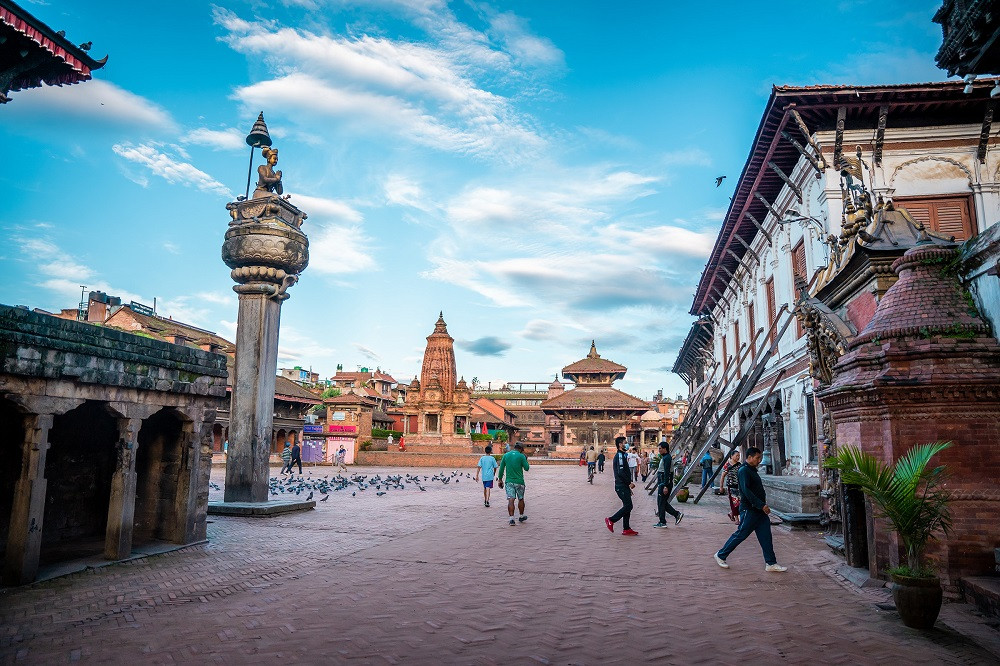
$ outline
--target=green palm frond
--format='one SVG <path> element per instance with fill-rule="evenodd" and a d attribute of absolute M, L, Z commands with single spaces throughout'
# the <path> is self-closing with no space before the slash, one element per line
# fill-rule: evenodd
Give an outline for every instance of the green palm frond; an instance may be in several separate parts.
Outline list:
<path fill-rule="evenodd" d="M 948 503 L 948 492 L 940 487 L 945 471 L 944 465 L 928 469 L 931 458 L 952 445 L 951 441 L 915 445 L 893 465 L 888 465 L 855 446 L 843 446 L 836 456 L 828 459 L 823 466 L 840 471 L 842 483 L 859 486 L 890 522 L 907 549 L 911 567 L 919 567 L 920 555 L 929 539 L 939 529 L 947 533 L 951 525 Z"/>

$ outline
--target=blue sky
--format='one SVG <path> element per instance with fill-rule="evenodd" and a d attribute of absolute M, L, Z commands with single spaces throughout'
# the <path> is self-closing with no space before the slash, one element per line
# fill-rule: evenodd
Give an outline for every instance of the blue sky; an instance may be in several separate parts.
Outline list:
<path fill-rule="evenodd" d="M 678 394 L 683 383 L 668 371 L 690 323 L 690 301 L 773 84 L 890 83 L 944 80 L 932 62 L 942 35 L 931 19 L 939 1 L 712 3 L 558 1 L 493 3 L 432 0 L 312 0 L 143 3 L 24 1 L 30 11 L 75 42 L 92 41 L 95 57 L 109 56 L 109 63 L 86 84 L 16 93 L 0 111 L 0 135 L 9 164 L 0 173 L 5 203 L 0 214 L 0 302 L 52 309 L 75 306 L 81 284 L 159 307 L 157 311 L 234 338 L 237 304 L 219 250 L 229 217 L 224 204 L 245 187 L 248 150 L 243 140 L 259 111 L 264 111 L 292 202 L 307 212 L 312 261 L 283 308 L 279 363 L 309 366 L 328 377 L 337 367 L 379 366 L 403 380 L 417 374 L 425 341 L 441 309 L 455 338 L 459 374 L 484 381 L 549 381 L 560 368 L 585 355 L 593 337 L 601 354 L 630 368 L 619 388 L 648 399 L 658 388 Z M 713 179 L 730 176 L 718 190 Z"/>

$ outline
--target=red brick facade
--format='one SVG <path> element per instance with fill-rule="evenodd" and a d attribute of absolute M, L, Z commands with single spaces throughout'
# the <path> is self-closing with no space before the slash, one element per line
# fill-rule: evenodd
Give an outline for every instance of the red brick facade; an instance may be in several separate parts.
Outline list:
<path fill-rule="evenodd" d="M 888 462 L 896 460 L 915 444 L 944 440 L 955 442 L 933 462 L 947 466 L 953 524 L 950 533 L 929 545 L 926 558 L 937 568 L 949 596 L 958 596 L 961 577 L 991 573 L 994 565 L 993 549 L 1000 543 L 1000 526 L 995 519 L 1000 509 L 1000 491 L 995 480 L 1000 477 L 1000 346 L 974 308 L 968 304 L 955 277 L 946 269 L 957 253 L 947 248 L 916 247 L 892 265 L 900 279 L 888 290 L 867 326 L 850 344 L 847 352 L 836 365 L 834 383 L 819 394 L 834 419 L 837 446 L 856 445 Z M 869 522 L 869 564 L 872 575 L 885 577 L 886 570 L 906 561 L 899 542 L 883 519 L 875 518 Z"/>

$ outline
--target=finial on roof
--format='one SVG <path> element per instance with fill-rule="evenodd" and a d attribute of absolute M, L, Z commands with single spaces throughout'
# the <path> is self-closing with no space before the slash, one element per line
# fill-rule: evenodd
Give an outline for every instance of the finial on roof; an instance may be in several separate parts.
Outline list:
<path fill-rule="evenodd" d="M 590 352 L 588 354 L 588 358 L 601 358 L 599 354 L 596 349 L 596 341 L 592 339 L 592 344 Z"/>
<path fill-rule="evenodd" d="M 439 318 L 435 324 L 434 333 L 447 333 L 446 323 L 443 318 L 443 310 L 439 314 Z"/>

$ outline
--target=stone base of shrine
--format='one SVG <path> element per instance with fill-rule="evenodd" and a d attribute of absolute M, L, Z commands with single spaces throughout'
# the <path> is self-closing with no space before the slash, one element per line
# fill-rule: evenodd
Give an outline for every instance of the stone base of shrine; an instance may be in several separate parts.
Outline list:
<path fill-rule="evenodd" d="M 820 482 L 818 478 L 810 477 L 780 476 L 760 475 L 765 489 L 767 501 L 771 508 L 785 514 L 818 514 L 822 511 L 820 493 Z"/>
<path fill-rule="evenodd" d="M 407 446 L 408 450 L 404 452 L 382 451 L 359 451 L 354 464 L 361 466 L 412 467 L 435 467 L 445 469 L 475 468 L 483 453 L 463 453 L 417 452 L 411 451 Z M 550 464 L 576 464 L 575 460 L 549 458 L 530 456 L 529 465 Z"/>
<path fill-rule="evenodd" d="M 208 515 L 252 517 L 267 517 L 291 512 L 315 509 L 316 501 L 284 500 L 275 500 L 264 502 L 208 502 Z"/>

